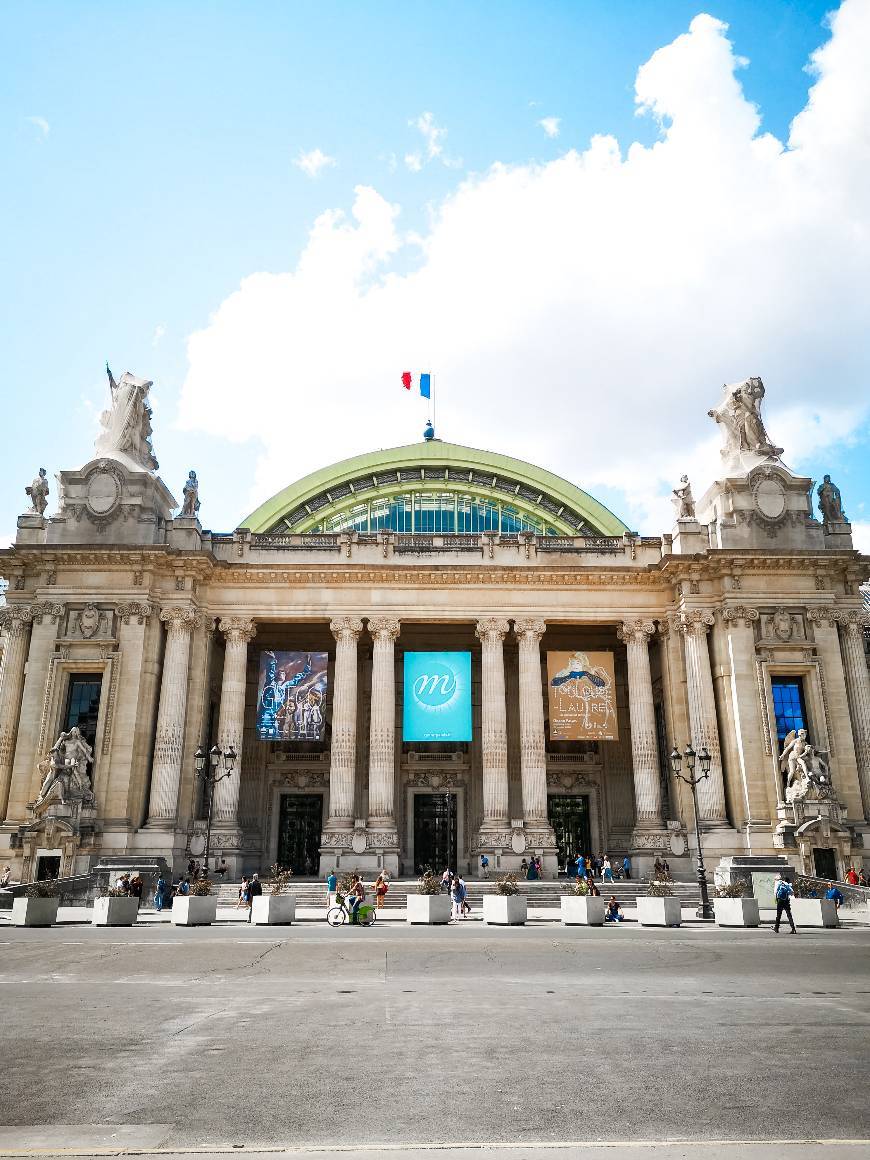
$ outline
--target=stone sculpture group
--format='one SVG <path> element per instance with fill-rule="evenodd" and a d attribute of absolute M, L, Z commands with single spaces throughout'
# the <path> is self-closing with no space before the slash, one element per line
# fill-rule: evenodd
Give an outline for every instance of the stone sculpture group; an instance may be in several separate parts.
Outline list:
<path fill-rule="evenodd" d="M 38 765 L 39 771 L 45 775 L 37 800 L 37 804 L 44 802 L 53 791 L 57 792 L 62 803 L 67 804 L 72 798 L 87 803 L 94 799 L 87 766 L 93 759 L 93 750 L 81 733 L 78 727 L 74 726 L 67 732 L 61 733 L 48 755 Z"/>

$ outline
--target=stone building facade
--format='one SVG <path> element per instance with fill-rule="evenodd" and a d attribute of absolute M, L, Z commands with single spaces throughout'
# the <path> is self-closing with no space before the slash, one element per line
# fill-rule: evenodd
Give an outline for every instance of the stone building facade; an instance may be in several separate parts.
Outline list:
<path fill-rule="evenodd" d="M 149 384 L 126 374 L 113 388 L 96 455 L 80 469 L 59 472 L 59 510 L 47 516 L 44 501 L 20 517 L 16 545 L 0 554 L 0 571 L 10 584 L 0 615 L 0 858 L 25 880 L 44 874 L 83 872 L 103 855 L 162 855 L 177 869 L 203 853 L 207 808 L 194 760 L 198 747 L 236 752 L 234 772 L 214 786 L 210 847 L 236 873 L 289 861 L 297 874 L 320 874 L 334 865 L 408 873 L 448 860 L 472 872 L 484 851 L 494 867 L 513 868 L 535 851 L 551 876 L 569 852 L 629 852 L 640 870 L 665 855 L 675 870 L 689 874 L 695 823 L 691 795 L 669 768 L 671 746 L 707 747 L 712 769 L 698 792 L 707 855 L 786 853 L 801 870 L 828 875 L 861 863 L 870 819 L 870 685 L 865 638 L 869 618 L 860 592 L 870 561 L 855 551 L 837 490 L 823 495 L 821 518 L 814 516 L 812 482 L 789 471 L 761 424 L 758 379 L 734 386 L 713 416 L 723 427 L 722 471 L 696 505 L 687 482 L 675 492 L 676 526 L 663 537 L 639 537 L 581 489 L 531 464 L 433 439 L 344 461 L 290 485 L 228 535 L 202 529 L 195 477 L 187 481 L 183 512 L 158 475 L 150 440 Z M 404 740 L 402 666 L 406 651 L 471 652 L 471 741 L 418 744 Z M 548 714 L 546 653 L 552 650 L 613 653 L 619 737 L 608 741 L 552 741 Z M 328 654 L 324 736 L 301 742 L 263 741 L 257 733 L 259 657 L 286 649 Z M 75 725 L 89 741 L 88 792 L 41 791 L 54 741 Z M 802 771 L 780 753 L 801 726 L 813 747 Z"/>

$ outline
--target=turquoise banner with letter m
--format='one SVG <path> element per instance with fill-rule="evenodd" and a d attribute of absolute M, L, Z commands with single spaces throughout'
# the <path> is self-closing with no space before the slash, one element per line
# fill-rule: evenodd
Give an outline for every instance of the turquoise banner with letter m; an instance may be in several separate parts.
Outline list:
<path fill-rule="evenodd" d="M 472 739 L 471 652 L 405 652 L 404 657 L 403 735 L 404 741 L 468 741 Z"/>

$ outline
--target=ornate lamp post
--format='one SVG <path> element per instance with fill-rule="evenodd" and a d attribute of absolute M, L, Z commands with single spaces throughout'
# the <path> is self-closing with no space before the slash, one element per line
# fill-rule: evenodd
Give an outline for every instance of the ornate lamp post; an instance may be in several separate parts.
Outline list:
<path fill-rule="evenodd" d="M 712 759 L 705 745 L 697 756 L 690 743 L 682 756 L 675 743 L 670 759 L 674 776 L 690 786 L 692 792 L 697 848 L 697 876 L 701 899 L 701 903 L 696 912 L 697 917 L 707 920 L 712 920 L 714 916 L 710 902 L 702 846 L 697 793 L 697 785 L 709 777 Z M 680 772 L 684 757 L 688 776 Z M 700 774 L 695 776 L 696 757 L 700 767 Z"/>
<path fill-rule="evenodd" d="M 237 755 L 231 744 L 224 752 L 216 744 L 207 754 L 202 746 L 198 747 L 194 757 L 196 775 L 203 783 L 207 799 L 207 823 L 204 862 L 205 871 L 207 876 L 210 847 L 210 837 L 214 791 L 214 786 L 220 781 L 232 774 Z M 223 763 L 223 772 L 217 773 L 222 761 Z"/>

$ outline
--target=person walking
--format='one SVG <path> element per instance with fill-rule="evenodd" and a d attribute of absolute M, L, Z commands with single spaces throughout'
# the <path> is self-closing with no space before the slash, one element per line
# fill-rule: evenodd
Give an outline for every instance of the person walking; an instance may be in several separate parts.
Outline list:
<path fill-rule="evenodd" d="M 603 881 L 613 883 L 613 874 L 612 865 L 608 855 L 605 854 L 603 859 L 602 866 L 603 867 L 602 876 Z"/>
<path fill-rule="evenodd" d="M 166 883 L 163 877 L 159 876 L 157 881 L 155 890 L 154 901 L 154 908 L 158 913 L 163 911 L 164 899 L 166 888 Z"/>
<path fill-rule="evenodd" d="M 374 884 L 375 897 L 376 901 L 376 909 L 383 909 L 385 899 L 388 889 L 388 884 L 385 870 L 381 871 L 378 876 Z"/>
<path fill-rule="evenodd" d="M 791 899 L 794 895 L 794 890 L 790 882 L 785 879 L 784 875 L 780 872 L 775 886 L 776 916 L 773 931 L 778 934 L 783 913 L 787 916 L 792 935 L 797 933 L 791 910 Z"/>
<path fill-rule="evenodd" d="M 488 879 L 489 875 L 489 860 L 486 854 L 480 854 L 480 865 L 481 877 L 484 879 Z"/>
<path fill-rule="evenodd" d="M 851 885 L 855 886 L 859 885 L 859 877 L 854 867 L 855 866 L 850 866 L 846 875 L 846 881 Z"/>
<path fill-rule="evenodd" d="M 254 898 L 262 895 L 262 885 L 260 882 L 258 874 L 254 873 L 249 883 L 248 890 L 248 909 L 247 922 L 251 921 L 253 902 Z"/>
<path fill-rule="evenodd" d="M 458 874 L 453 880 L 452 887 L 452 899 L 453 903 L 452 910 L 452 919 L 459 919 L 463 917 L 463 904 L 466 894 L 465 888 L 461 878 Z"/>
<path fill-rule="evenodd" d="M 625 880 L 631 880 L 631 864 L 630 857 L 626 854 L 623 858 L 622 863 Z"/>
<path fill-rule="evenodd" d="M 247 906 L 249 901 L 249 878 L 243 874 L 238 894 L 238 901 L 235 908 L 237 909 L 244 906 Z"/>
<path fill-rule="evenodd" d="M 442 874 L 441 883 L 441 890 L 449 895 L 451 890 L 452 878 L 452 874 L 449 868 L 445 868 Z"/>
<path fill-rule="evenodd" d="M 337 877 L 334 869 L 332 869 L 327 876 L 326 882 L 327 886 L 327 906 L 330 907 L 332 900 L 332 896 L 336 893 L 337 885 Z"/>

